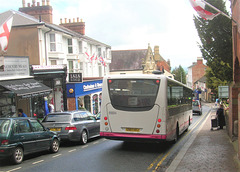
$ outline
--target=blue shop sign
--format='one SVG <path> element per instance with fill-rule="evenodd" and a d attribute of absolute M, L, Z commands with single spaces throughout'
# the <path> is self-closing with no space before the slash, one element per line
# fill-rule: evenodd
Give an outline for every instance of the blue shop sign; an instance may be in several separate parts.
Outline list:
<path fill-rule="evenodd" d="M 102 80 L 99 80 L 95 81 L 91 81 L 80 83 L 67 83 L 67 97 L 69 98 L 78 97 L 91 94 L 98 92 L 101 92 L 102 90 Z"/>

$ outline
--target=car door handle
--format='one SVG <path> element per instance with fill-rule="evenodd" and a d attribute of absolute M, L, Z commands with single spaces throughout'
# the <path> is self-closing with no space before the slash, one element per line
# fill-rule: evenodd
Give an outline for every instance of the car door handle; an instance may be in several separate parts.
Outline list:
<path fill-rule="evenodd" d="M 20 137 L 23 139 L 26 137 L 22 136 Z"/>

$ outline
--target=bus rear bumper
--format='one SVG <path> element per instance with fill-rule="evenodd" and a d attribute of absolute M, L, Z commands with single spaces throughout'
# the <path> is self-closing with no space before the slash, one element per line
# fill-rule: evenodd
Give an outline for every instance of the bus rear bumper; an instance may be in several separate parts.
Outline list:
<path fill-rule="evenodd" d="M 119 140 L 123 140 L 127 139 L 125 140 L 132 139 L 148 139 L 153 140 L 151 139 L 162 140 L 166 140 L 166 135 L 159 135 L 145 134 L 141 134 L 119 133 L 104 132 L 100 132 L 100 136 L 108 139 Z"/>

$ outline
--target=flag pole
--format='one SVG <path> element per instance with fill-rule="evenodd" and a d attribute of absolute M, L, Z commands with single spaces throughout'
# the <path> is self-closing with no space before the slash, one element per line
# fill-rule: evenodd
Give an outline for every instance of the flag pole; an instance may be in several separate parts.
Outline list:
<path fill-rule="evenodd" d="M 201 1 L 210 7 L 217 11 L 221 14 L 230 19 L 234 22 L 237 23 L 232 17 L 226 14 L 220 10 L 209 3 L 204 0 Z"/>

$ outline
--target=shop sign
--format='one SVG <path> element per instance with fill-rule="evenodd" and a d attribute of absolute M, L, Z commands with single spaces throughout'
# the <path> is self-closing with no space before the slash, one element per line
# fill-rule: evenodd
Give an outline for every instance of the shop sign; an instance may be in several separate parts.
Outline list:
<path fill-rule="evenodd" d="M 0 64 L 0 77 L 3 78 L 19 76 L 29 76 L 29 58 L 25 56 L 3 56 L 5 57 L 1 57 Z"/>
<path fill-rule="evenodd" d="M 102 87 L 102 83 L 94 83 L 92 84 L 85 84 L 84 83 L 83 88 L 84 93 L 85 91 L 89 91 L 97 89 L 101 89 Z"/>
<path fill-rule="evenodd" d="M 64 69 L 65 66 L 63 65 L 50 65 L 46 66 L 36 65 L 32 65 L 33 70 L 42 70 L 57 69 Z"/>
<path fill-rule="evenodd" d="M 69 73 L 69 82 L 83 82 L 82 79 L 82 73 Z"/>

